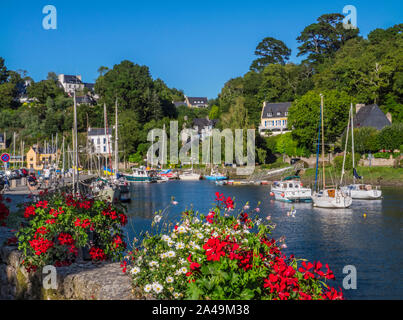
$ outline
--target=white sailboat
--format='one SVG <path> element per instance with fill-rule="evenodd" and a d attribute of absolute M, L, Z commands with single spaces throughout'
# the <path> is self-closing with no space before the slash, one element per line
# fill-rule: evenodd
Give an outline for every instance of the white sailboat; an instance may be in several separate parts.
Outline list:
<path fill-rule="evenodd" d="M 356 183 L 356 179 L 358 180 L 362 180 L 362 177 L 358 175 L 355 166 L 355 161 L 354 138 L 354 130 L 353 109 L 353 105 L 351 104 L 349 115 L 349 119 L 347 129 L 344 156 L 343 161 L 343 165 L 340 183 L 342 185 L 345 172 L 345 165 L 347 150 L 349 131 L 350 125 L 351 123 L 352 148 L 353 179 L 353 183 L 341 187 L 341 190 L 347 195 L 354 199 L 368 200 L 375 199 L 380 199 L 382 196 L 382 191 L 377 187 L 375 187 L 370 184 Z"/>
<path fill-rule="evenodd" d="M 317 161 L 316 170 L 318 170 L 319 144 L 319 140 L 322 136 L 322 160 L 323 174 L 322 172 L 323 189 L 317 192 L 315 191 L 312 196 L 313 206 L 323 208 L 348 208 L 352 203 L 352 198 L 344 193 L 340 190 L 336 188 L 326 188 L 325 176 L 324 153 L 324 134 L 323 111 L 323 96 L 321 93 L 321 112 L 320 121 L 318 142 L 317 155 Z M 315 185 L 317 185 L 317 173 L 316 178 Z M 322 130 L 322 135 L 320 134 Z"/>
<path fill-rule="evenodd" d="M 191 166 L 191 171 L 184 171 L 181 175 L 180 173 L 179 178 L 180 180 L 189 181 L 195 181 L 200 180 L 201 176 L 200 174 L 194 173 L 193 168 L 193 158 L 191 158 L 192 168 Z"/>

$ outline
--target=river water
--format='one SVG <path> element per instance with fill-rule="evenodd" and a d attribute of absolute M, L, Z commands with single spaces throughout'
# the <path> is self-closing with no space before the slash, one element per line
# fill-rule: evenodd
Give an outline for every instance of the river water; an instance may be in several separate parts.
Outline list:
<path fill-rule="evenodd" d="M 130 238 L 138 236 L 141 231 L 149 230 L 155 212 L 164 209 L 169 221 L 175 222 L 179 221 L 181 212 L 192 206 L 197 212 L 206 213 L 214 206 L 215 192 L 225 193 L 223 195 L 234 197 L 238 208 L 242 207 L 247 201 L 252 209 L 260 202 L 260 215 L 264 218 L 270 215 L 272 220 L 277 226 L 272 235 L 276 239 L 285 235 L 287 247 L 284 251 L 287 255 L 293 254 L 297 257 L 329 264 L 337 279 L 330 284 L 337 288 L 343 288 L 343 278 L 348 274 L 343 274 L 343 268 L 348 265 L 355 267 L 357 272 L 357 289 L 343 290 L 346 299 L 403 299 L 403 188 L 383 188 L 384 198 L 380 200 L 366 201 L 354 201 L 351 208 L 334 210 L 314 208 L 308 203 L 294 204 L 296 211 L 295 217 L 287 216 L 292 204 L 270 200 L 270 186 L 218 186 L 208 181 L 197 181 L 191 182 L 171 181 L 166 183 L 154 184 L 131 184 L 132 201 L 128 205 L 129 223 L 126 230 Z M 172 196 L 178 205 L 170 205 Z"/>

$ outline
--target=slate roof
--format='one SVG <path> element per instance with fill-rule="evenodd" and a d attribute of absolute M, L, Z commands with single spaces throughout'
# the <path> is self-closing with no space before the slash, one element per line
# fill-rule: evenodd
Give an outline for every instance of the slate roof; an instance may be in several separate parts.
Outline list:
<path fill-rule="evenodd" d="M 373 127 L 379 130 L 383 129 L 386 126 L 391 125 L 390 121 L 378 106 L 377 104 L 367 105 L 360 108 L 356 114 L 354 118 L 354 128 L 367 127 Z"/>
<path fill-rule="evenodd" d="M 291 106 L 291 102 L 273 103 L 266 103 L 265 101 L 262 113 L 262 118 L 271 118 L 284 117 L 287 115 L 284 113 L 288 112 L 288 110 Z"/>
<path fill-rule="evenodd" d="M 105 135 L 105 129 L 103 128 L 89 128 L 88 131 L 88 136 L 92 136 Z M 112 135 L 112 128 L 108 128 L 107 131 L 108 134 L 111 135 Z"/>
<path fill-rule="evenodd" d="M 91 97 L 87 95 L 83 96 L 77 96 L 76 99 L 77 104 L 94 104 L 95 102 L 95 100 Z"/>
<path fill-rule="evenodd" d="M 206 105 L 208 104 L 208 100 L 207 97 L 187 97 L 190 104 L 193 105 Z"/>
<path fill-rule="evenodd" d="M 94 91 L 95 84 L 93 83 L 84 83 L 84 87 L 88 88 L 89 90 Z"/>
<path fill-rule="evenodd" d="M 199 133 L 201 133 L 201 130 L 205 128 L 205 127 L 212 126 L 213 129 L 218 122 L 218 119 L 214 119 L 212 120 L 205 118 L 195 118 L 193 121 L 193 126 L 198 128 Z"/>
<path fill-rule="evenodd" d="M 64 75 L 64 83 L 77 84 L 81 84 L 82 82 L 77 76 L 73 75 Z"/>

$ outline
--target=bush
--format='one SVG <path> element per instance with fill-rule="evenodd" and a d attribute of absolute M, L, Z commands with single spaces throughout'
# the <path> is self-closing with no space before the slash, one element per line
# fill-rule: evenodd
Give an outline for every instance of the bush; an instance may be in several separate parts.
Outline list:
<path fill-rule="evenodd" d="M 342 170 L 343 162 L 343 155 L 339 156 L 336 156 L 333 161 L 334 165 L 334 166 L 337 170 L 338 171 Z M 352 170 L 352 154 L 350 153 L 348 153 L 346 157 L 345 164 L 345 171 Z M 359 153 L 355 153 L 355 161 L 356 167 L 357 167 L 361 158 L 361 156 Z"/>
<path fill-rule="evenodd" d="M 153 225 L 161 230 L 154 235 L 148 233 L 141 242 L 130 254 L 124 264 L 124 271 L 129 268 L 135 286 L 139 287 L 147 297 L 162 299 L 204 299 L 208 300 L 231 299 L 342 299 L 342 294 L 327 285 L 326 281 L 335 277 L 328 266 L 326 272 L 321 271 L 322 266 L 321 262 L 311 263 L 304 261 L 299 269 L 297 260 L 293 256 L 287 257 L 280 251 L 284 244 L 269 237 L 271 231 L 274 227 L 268 217 L 265 223 L 257 217 L 258 208 L 250 211 L 248 204 L 235 215 L 233 201 L 216 192 L 216 207 L 205 216 L 191 211 L 183 212 L 181 222 L 172 228 L 172 225 L 159 225 L 164 217 L 160 213 L 155 215 Z"/>
<path fill-rule="evenodd" d="M 54 194 L 46 195 L 39 201 L 26 206 L 24 212 L 25 221 L 22 228 L 17 232 L 18 242 L 18 249 L 23 251 L 24 259 L 23 265 L 29 270 L 35 270 L 39 267 L 50 264 L 57 266 L 68 265 L 76 261 L 79 255 L 79 251 L 87 247 L 93 261 L 112 260 L 121 260 L 126 246 L 122 232 L 122 228 L 127 222 L 127 216 L 104 201 L 89 199 L 83 197 L 77 198 L 67 194 Z"/>
<path fill-rule="evenodd" d="M 378 137 L 378 144 L 380 149 L 386 149 L 391 150 L 398 149 L 403 143 L 403 123 L 394 123 L 391 125 L 383 128 L 379 134 Z"/>
<path fill-rule="evenodd" d="M 376 158 L 389 159 L 391 154 L 392 153 L 384 152 L 380 152 L 373 154 L 373 157 Z"/>

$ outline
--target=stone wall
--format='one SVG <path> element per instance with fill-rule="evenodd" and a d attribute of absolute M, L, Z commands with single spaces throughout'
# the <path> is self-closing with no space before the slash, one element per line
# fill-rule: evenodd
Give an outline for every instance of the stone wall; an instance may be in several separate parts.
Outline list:
<path fill-rule="evenodd" d="M 119 263 L 108 263 L 104 262 L 95 264 L 91 262 L 75 263 L 67 267 L 57 267 L 57 289 L 52 289 L 44 290 L 42 283 L 42 275 L 40 271 L 34 273 L 28 274 L 23 266 L 21 268 L 22 254 L 17 249 L 16 245 L 6 245 L 6 240 L 14 235 L 8 228 L 0 227 L 0 300 L 27 299 L 41 299 L 50 300 L 54 299 L 61 300 L 65 299 L 78 300 L 127 300 L 141 298 L 137 291 L 132 288 L 131 280 L 129 276 L 123 273 Z"/>

